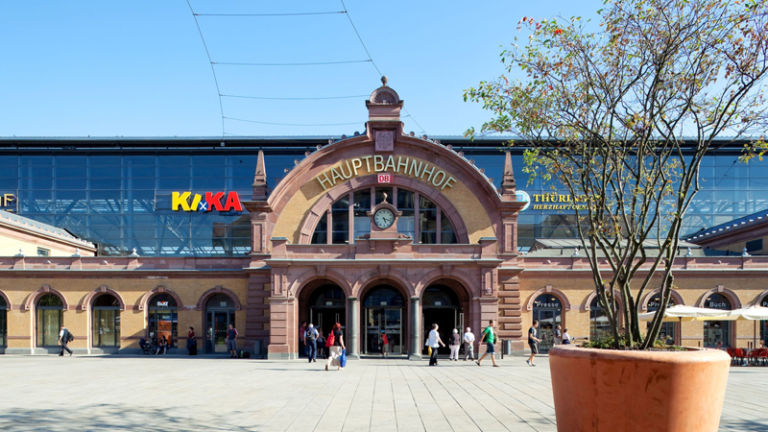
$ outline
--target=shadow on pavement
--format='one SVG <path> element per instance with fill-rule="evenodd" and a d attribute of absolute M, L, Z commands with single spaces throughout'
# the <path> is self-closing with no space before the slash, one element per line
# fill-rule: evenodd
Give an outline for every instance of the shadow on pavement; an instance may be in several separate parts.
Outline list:
<path fill-rule="evenodd" d="M 168 414 L 165 410 L 153 409 L 138 409 L 134 407 L 125 407 L 114 405 L 101 404 L 88 406 L 68 411 L 64 409 L 41 409 L 13 408 L 0 410 L 0 430 L 7 432 L 28 431 L 70 431 L 74 430 L 87 431 L 158 431 L 177 432 L 195 430 L 218 431 L 246 431 L 255 429 L 245 428 L 239 425 L 230 424 L 225 416 L 216 419 L 215 424 L 196 421 L 193 413 L 179 417 Z"/>

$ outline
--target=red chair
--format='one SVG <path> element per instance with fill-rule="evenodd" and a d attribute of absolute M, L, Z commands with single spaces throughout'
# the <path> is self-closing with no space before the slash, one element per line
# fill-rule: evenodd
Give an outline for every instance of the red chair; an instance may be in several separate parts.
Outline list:
<path fill-rule="evenodd" d="M 731 365 L 735 365 L 734 364 L 736 361 L 737 354 L 737 350 L 729 347 L 726 350 L 728 354 L 731 358 Z"/>
<path fill-rule="evenodd" d="M 768 349 L 764 348 L 762 348 L 757 351 L 759 351 L 758 356 L 759 364 L 764 366 L 764 365 L 768 364 Z"/>
<path fill-rule="evenodd" d="M 737 354 L 737 359 L 738 357 L 741 361 L 742 366 L 743 365 L 747 365 L 747 358 L 748 354 L 746 350 L 741 348 L 737 348 L 736 350 Z"/>

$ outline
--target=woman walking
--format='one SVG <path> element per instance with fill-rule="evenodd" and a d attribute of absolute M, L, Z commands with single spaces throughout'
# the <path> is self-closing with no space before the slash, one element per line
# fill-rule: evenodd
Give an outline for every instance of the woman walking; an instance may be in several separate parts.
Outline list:
<path fill-rule="evenodd" d="M 453 361 L 458 361 L 459 349 L 461 345 L 461 335 L 459 335 L 458 330 L 454 328 L 451 336 L 449 342 L 450 351 L 450 355 L 449 359 Z"/>
<path fill-rule="evenodd" d="M 438 347 L 441 346 L 445 347 L 445 345 L 441 339 L 437 331 L 438 329 L 438 324 L 434 323 L 432 325 L 432 329 L 429 334 L 426 344 L 431 350 L 429 366 L 437 366 L 437 359 Z"/>
<path fill-rule="evenodd" d="M 329 349 L 329 353 L 325 368 L 326 372 L 333 363 L 337 366 L 337 370 L 341 370 L 341 367 L 339 359 L 344 348 L 345 350 L 345 345 L 343 339 L 343 335 L 341 329 L 341 324 L 337 322 L 326 339 L 326 344 Z"/>

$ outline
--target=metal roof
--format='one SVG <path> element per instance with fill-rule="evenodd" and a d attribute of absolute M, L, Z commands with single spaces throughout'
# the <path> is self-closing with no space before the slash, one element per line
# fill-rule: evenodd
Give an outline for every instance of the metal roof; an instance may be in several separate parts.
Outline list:
<path fill-rule="evenodd" d="M 87 248 L 95 249 L 96 245 L 81 239 L 75 236 L 66 230 L 6 211 L 0 210 L 0 224 L 5 224 L 10 226 L 55 238 L 59 240 L 77 244 Z"/>

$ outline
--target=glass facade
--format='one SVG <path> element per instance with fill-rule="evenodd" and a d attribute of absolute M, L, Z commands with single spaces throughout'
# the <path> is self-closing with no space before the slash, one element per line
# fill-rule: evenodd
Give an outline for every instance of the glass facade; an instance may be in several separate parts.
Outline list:
<path fill-rule="evenodd" d="M 242 200 L 249 200 L 259 148 L 265 151 L 268 187 L 272 188 L 307 154 L 328 143 L 326 138 L 286 139 L 270 140 L 241 139 L 236 148 L 229 143 L 220 149 L 218 141 L 204 147 L 192 140 L 173 139 L 110 141 L 106 144 L 85 140 L 71 144 L 63 140 L 51 139 L 36 146 L 0 142 L 0 197 L 12 194 L 12 199 L 3 199 L 1 207 L 42 222 L 66 229 L 79 237 L 97 243 L 100 255 L 129 255 L 134 248 L 139 255 L 204 256 L 242 256 L 250 251 L 250 225 L 246 211 L 173 211 L 173 193 L 188 191 L 194 194 L 236 191 Z M 740 148 L 730 147 L 704 158 L 701 169 L 701 189 L 686 216 L 682 233 L 688 234 L 768 208 L 768 167 L 758 160 L 745 164 L 738 161 Z M 418 236 L 422 243 L 451 243 L 455 236 L 450 225 L 438 224 L 441 212 L 411 195 L 378 188 L 372 197 L 354 197 L 358 204 L 350 221 L 349 207 L 341 205 L 333 209 L 332 226 L 324 219 L 313 243 L 345 243 L 352 221 L 356 232 L 363 232 L 365 202 L 380 202 L 384 192 L 403 213 L 397 224 L 400 232 Z M 574 211 L 566 209 L 568 193 L 537 178 L 530 182 L 523 168 L 522 148 L 512 147 L 512 158 L 518 190 L 526 192 L 532 203 L 519 215 L 518 236 L 521 249 L 526 250 L 538 238 L 576 238 Z M 504 160 L 502 140 L 483 140 L 443 139 L 443 143 L 460 152 L 499 187 L 502 179 Z"/>

